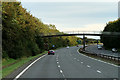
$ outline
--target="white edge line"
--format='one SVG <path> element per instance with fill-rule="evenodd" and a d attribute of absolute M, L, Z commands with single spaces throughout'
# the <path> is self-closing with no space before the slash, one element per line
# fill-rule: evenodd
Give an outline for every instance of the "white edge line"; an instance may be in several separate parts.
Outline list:
<path fill-rule="evenodd" d="M 12 80 L 16 80 L 27 70 L 36 62 L 47 55 L 48 54 L 46 54 L 42 56 L 37 59 L 28 66 L 20 73 Z"/>
<path fill-rule="evenodd" d="M 97 61 L 105 63 L 116 67 L 120 67 L 120 66 L 118 66 L 114 64 L 102 61 L 103 60 L 100 60 L 87 56 L 83 54 L 82 54 L 78 51 L 79 49 L 77 51 L 79 54 L 89 58 Z"/>

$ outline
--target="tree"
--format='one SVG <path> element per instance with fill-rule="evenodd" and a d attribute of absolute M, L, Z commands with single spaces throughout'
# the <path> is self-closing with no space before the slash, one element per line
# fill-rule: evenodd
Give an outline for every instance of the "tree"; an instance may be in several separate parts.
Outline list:
<path fill-rule="evenodd" d="M 105 35 L 101 36 L 101 43 L 102 41 L 105 47 L 106 48 L 111 48 L 115 47 L 116 48 L 120 48 L 119 44 L 120 46 L 120 36 L 103 36 Z M 120 32 L 120 19 L 113 21 L 111 21 L 107 24 L 106 25 L 103 31 L 104 32 Z"/>

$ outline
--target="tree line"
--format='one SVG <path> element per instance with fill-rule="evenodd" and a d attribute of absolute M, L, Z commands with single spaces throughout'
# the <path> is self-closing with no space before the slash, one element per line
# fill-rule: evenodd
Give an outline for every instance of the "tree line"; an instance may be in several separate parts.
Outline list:
<path fill-rule="evenodd" d="M 120 49 L 120 36 L 103 36 L 105 35 L 101 36 L 101 40 L 103 43 L 105 48 L 108 49 L 115 48 Z M 120 18 L 118 18 L 118 19 L 114 21 L 109 21 L 111 22 L 107 23 L 103 31 L 104 32 L 120 32 Z"/>
<path fill-rule="evenodd" d="M 29 12 L 24 8 L 22 7 L 21 2 L 3 2 L 2 5 L 2 50 L 3 48 L 2 53 L 3 53 L 2 57 L 5 58 L 10 58 L 17 59 L 23 57 L 35 56 L 36 55 L 41 53 L 46 50 L 54 48 L 51 46 L 54 45 L 55 45 L 55 48 L 64 47 L 66 47 L 68 45 L 70 46 L 77 45 L 77 43 L 76 41 L 80 38 L 74 37 L 76 36 L 62 37 L 44 38 L 39 35 L 45 34 L 56 33 L 63 33 L 56 29 L 55 25 L 51 24 L 44 24 L 42 21 L 35 17 Z"/>

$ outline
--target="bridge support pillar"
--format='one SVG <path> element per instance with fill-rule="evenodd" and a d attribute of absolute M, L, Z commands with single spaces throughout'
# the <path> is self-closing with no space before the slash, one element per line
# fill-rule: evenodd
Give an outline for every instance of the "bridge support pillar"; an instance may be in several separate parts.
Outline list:
<path fill-rule="evenodd" d="M 83 35 L 83 51 L 85 51 L 85 35 Z"/>

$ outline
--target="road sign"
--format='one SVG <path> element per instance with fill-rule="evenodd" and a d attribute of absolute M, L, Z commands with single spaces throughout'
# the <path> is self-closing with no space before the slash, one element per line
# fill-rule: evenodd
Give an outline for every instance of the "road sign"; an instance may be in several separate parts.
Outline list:
<path fill-rule="evenodd" d="M 77 40 L 77 43 L 80 44 L 81 44 L 81 40 Z"/>
<path fill-rule="evenodd" d="M 55 47 L 55 45 L 52 45 L 52 47 Z"/>

